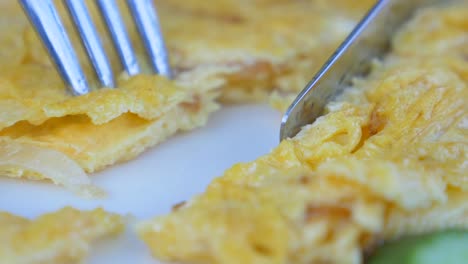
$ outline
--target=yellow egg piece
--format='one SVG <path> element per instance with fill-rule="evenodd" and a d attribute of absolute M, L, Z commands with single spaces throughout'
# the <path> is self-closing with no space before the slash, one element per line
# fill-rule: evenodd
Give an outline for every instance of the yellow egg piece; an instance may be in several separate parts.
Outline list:
<path fill-rule="evenodd" d="M 154 256 L 163 260 L 188 263 L 363 263 L 363 253 L 383 240 L 449 228 L 468 228 L 468 104 L 468 62 L 467 57 L 468 7 L 464 4 L 438 9 L 424 9 L 404 26 L 394 38 L 393 51 L 382 61 L 376 62 L 370 76 L 358 80 L 337 100 L 328 104 L 327 113 L 312 124 L 304 127 L 296 137 L 285 140 L 270 153 L 254 161 L 235 165 L 210 184 L 204 193 L 175 208 L 172 213 L 139 223 L 138 232 L 151 250 Z"/>
<path fill-rule="evenodd" d="M 101 209 L 97 209 L 89 211 L 80 211 L 70 207 L 66 207 L 55 212 L 42 215 L 35 220 L 31 220 L 0 211 L 0 263 L 7 263 L 29 264 L 38 263 L 48 263 L 52 264 L 67 263 L 81 263 L 92 248 L 92 242 L 102 238 L 119 234 L 124 229 L 124 221 L 120 216 L 106 212 Z"/>

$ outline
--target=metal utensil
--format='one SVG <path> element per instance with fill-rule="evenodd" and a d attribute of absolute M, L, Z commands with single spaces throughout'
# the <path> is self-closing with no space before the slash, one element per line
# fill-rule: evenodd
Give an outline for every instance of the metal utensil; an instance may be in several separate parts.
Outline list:
<path fill-rule="evenodd" d="M 52 0 L 20 0 L 23 9 L 38 33 L 59 73 L 72 93 L 76 95 L 81 95 L 89 92 L 89 86 L 80 65 L 73 47 Z M 89 14 L 84 0 L 63 0 L 75 26 L 101 85 L 105 87 L 115 87 L 114 75 L 101 41 Z M 170 77 L 171 73 L 166 49 L 163 40 L 157 16 L 152 0 L 127 0 L 128 6 L 144 44 L 154 72 Z M 134 75 L 140 73 L 138 62 L 115 0 L 95 0 L 106 24 L 118 55 L 125 71 L 130 75 Z"/>
<path fill-rule="evenodd" d="M 295 136 L 303 126 L 312 123 L 323 114 L 325 105 L 338 95 L 347 87 L 351 86 L 352 78 L 365 75 L 369 72 L 372 59 L 381 57 L 389 51 L 391 39 L 394 34 L 412 15 L 417 9 L 437 3 L 443 3 L 448 2 L 443 0 L 379 0 L 365 16 L 309 83 L 300 93 L 283 116 L 280 132 L 280 140 Z"/>

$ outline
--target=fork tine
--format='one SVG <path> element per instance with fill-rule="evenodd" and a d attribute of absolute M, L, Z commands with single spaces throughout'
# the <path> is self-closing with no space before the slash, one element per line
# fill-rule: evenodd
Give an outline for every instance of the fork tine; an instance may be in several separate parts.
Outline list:
<path fill-rule="evenodd" d="M 140 69 L 131 43 L 126 29 L 117 6 L 114 0 L 96 0 L 97 4 L 103 17 L 115 46 L 116 49 L 122 63 L 126 71 L 130 76 L 140 73 Z"/>
<path fill-rule="evenodd" d="M 155 72 L 159 74 L 171 77 L 171 72 L 168 58 L 168 54 L 164 42 L 157 15 L 156 10 L 151 0 L 127 0 L 127 5 L 128 5 L 140 34 Z"/>
<path fill-rule="evenodd" d="M 95 70 L 97 76 L 101 83 L 105 87 L 114 87 L 114 78 L 111 66 L 108 60 L 101 41 L 96 31 L 96 29 L 90 17 L 87 7 L 83 0 L 64 0 L 65 5 L 71 16 L 75 26 L 81 38 L 81 41 L 87 52 L 87 54 Z"/>
<path fill-rule="evenodd" d="M 89 89 L 86 79 L 83 73 L 76 55 L 62 23 L 59 17 L 52 0 L 20 0 L 20 3 L 31 22 L 33 24 L 50 56 L 61 76 L 70 90 L 76 95 L 80 95 L 88 93 Z"/>

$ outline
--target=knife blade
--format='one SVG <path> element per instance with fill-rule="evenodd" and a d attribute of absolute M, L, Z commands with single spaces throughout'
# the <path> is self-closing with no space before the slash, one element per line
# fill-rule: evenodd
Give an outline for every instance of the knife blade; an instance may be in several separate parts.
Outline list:
<path fill-rule="evenodd" d="M 447 3 L 447 0 L 379 0 L 357 25 L 349 35 L 318 72 L 300 93 L 290 106 L 283 116 L 280 131 L 280 140 L 294 137 L 304 125 L 310 124 L 323 114 L 326 104 L 338 95 L 342 93 L 345 88 L 351 86 L 352 79 L 359 76 L 364 76 L 369 73 L 373 59 L 382 57 L 390 50 L 392 37 L 396 32 L 413 14 L 418 9 L 436 4 Z"/>

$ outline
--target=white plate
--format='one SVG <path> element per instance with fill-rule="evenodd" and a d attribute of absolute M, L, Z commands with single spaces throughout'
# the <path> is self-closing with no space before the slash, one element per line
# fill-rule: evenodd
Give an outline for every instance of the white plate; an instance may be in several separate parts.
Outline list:
<path fill-rule="evenodd" d="M 32 218 L 44 213 L 53 211 L 68 205 L 82 209 L 90 209 L 101 206 L 110 211 L 125 214 L 130 213 L 138 219 L 148 219 L 157 215 L 167 213 L 174 204 L 185 200 L 202 191 L 213 178 L 222 175 L 223 171 L 236 163 L 253 160 L 259 156 L 267 153 L 278 143 L 281 114 L 265 105 L 247 105 L 245 106 L 227 107 L 214 114 L 206 126 L 200 129 L 176 136 L 148 151 L 133 161 L 118 165 L 92 176 L 94 183 L 108 191 L 109 197 L 104 200 L 83 200 L 61 188 L 48 183 L 13 180 L 0 177 L 0 211 L 6 211 L 26 217 Z M 108 263 L 119 264 L 138 263 L 142 264 L 159 262 L 151 258 L 149 251 L 128 227 L 126 233 L 117 239 L 102 241 L 94 247 L 87 263 L 98 264 Z"/>

